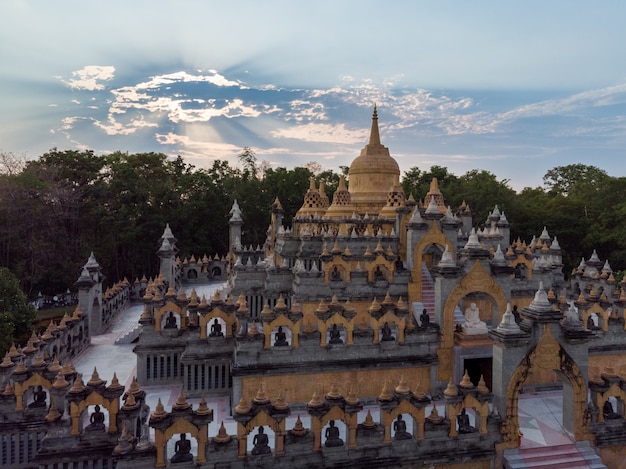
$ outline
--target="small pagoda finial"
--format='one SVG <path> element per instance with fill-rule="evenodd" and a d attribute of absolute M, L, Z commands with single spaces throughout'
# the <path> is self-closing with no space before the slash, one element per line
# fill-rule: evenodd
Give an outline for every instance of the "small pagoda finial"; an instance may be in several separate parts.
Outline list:
<path fill-rule="evenodd" d="M 381 145 L 380 141 L 380 137 L 378 123 L 377 106 L 375 103 L 372 118 L 372 123 L 370 135 L 369 145 L 377 146 Z"/>

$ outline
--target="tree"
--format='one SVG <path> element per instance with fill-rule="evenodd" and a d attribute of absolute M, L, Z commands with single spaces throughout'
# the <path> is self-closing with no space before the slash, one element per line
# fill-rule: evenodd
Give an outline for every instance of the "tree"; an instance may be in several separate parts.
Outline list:
<path fill-rule="evenodd" d="M 610 178 L 605 171 L 593 166 L 581 164 L 571 164 L 569 165 L 556 167 L 548 171 L 543 178 L 544 184 L 552 195 L 560 194 L 565 195 L 583 195 L 589 189 L 593 188 L 597 189 Z"/>
<path fill-rule="evenodd" d="M 243 169 L 242 174 L 244 180 L 253 179 L 257 178 L 258 172 L 257 159 L 255 153 L 251 148 L 246 146 L 243 150 L 238 156 L 239 161 L 242 165 Z"/>
<path fill-rule="evenodd" d="M 22 343 L 26 341 L 32 330 L 32 325 L 36 315 L 34 307 L 27 303 L 25 295 L 20 288 L 18 280 L 8 268 L 0 267 L 0 354 L 4 355 L 13 342 Z"/>

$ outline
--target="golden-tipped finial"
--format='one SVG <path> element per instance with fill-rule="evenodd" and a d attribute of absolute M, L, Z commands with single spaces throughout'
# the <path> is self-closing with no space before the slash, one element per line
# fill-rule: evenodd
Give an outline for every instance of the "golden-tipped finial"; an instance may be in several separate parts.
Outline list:
<path fill-rule="evenodd" d="M 466 369 L 462 379 L 458 386 L 464 389 L 472 389 L 475 387 L 473 383 L 471 381 L 467 370 Z"/>
<path fill-rule="evenodd" d="M 212 409 L 209 408 L 206 400 L 204 396 L 203 396 L 200 402 L 198 408 L 193 412 L 197 415 L 208 415 L 212 414 Z"/>
<path fill-rule="evenodd" d="M 59 420 L 62 416 L 62 415 L 57 409 L 55 406 L 51 406 L 49 411 L 45 418 L 46 421 L 50 423 Z"/>
<path fill-rule="evenodd" d="M 384 383 L 383 388 L 380 395 L 378 396 L 378 400 L 381 401 L 390 401 L 394 398 L 393 397 L 389 384 L 387 380 L 385 380 Z"/>
<path fill-rule="evenodd" d="M 266 394 L 264 390 L 263 384 L 261 383 L 258 388 L 257 392 L 253 401 L 255 404 L 262 405 L 269 403 L 270 401 Z"/>
<path fill-rule="evenodd" d="M 448 384 L 446 389 L 443 394 L 447 397 L 454 397 L 458 396 L 458 391 L 455 385 L 453 384 L 451 380 L 450 380 Z"/>
<path fill-rule="evenodd" d="M 224 423 L 222 420 L 217 436 L 216 435 L 213 439 L 214 442 L 222 444 L 227 443 L 231 440 L 231 438 L 228 434 L 225 428 Z"/>
<path fill-rule="evenodd" d="M 477 388 L 477 391 L 482 395 L 486 395 L 490 393 L 490 391 L 486 385 L 486 383 L 482 374 L 481 375 Z"/>
<path fill-rule="evenodd" d="M 303 436 L 307 433 L 307 429 L 305 429 L 300 418 L 300 416 L 298 416 L 293 428 L 290 431 L 291 434 L 297 436 Z"/>
<path fill-rule="evenodd" d="M 159 397 L 157 405 L 155 409 L 152 413 L 151 416 L 151 420 L 158 420 L 164 418 L 167 414 L 162 403 L 161 399 Z"/>
<path fill-rule="evenodd" d="M 53 360 L 53 363 L 48 367 L 48 371 L 51 373 L 57 374 L 58 373 L 62 370 L 62 366 L 61 366 L 57 357 L 55 356 Z"/>
<path fill-rule="evenodd" d="M 100 378 L 97 370 L 95 366 L 92 375 L 90 379 L 87 383 L 88 386 L 96 387 L 102 385 L 104 385 L 105 381 Z"/>
<path fill-rule="evenodd" d="M 330 390 L 326 395 L 327 398 L 333 400 L 340 399 L 343 397 L 339 389 L 337 382 L 334 379 L 331 384 L 331 388 Z"/>
<path fill-rule="evenodd" d="M 69 389 L 69 393 L 75 394 L 83 392 L 86 389 L 82 380 L 82 374 L 78 373 L 70 390 Z"/>
<path fill-rule="evenodd" d="M 174 410 L 184 410 L 188 409 L 192 406 L 191 405 L 187 400 L 184 394 L 181 389 L 181 391 L 176 402 L 173 407 Z"/>
<path fill-rule="evenodd" d="M 276 400 L 274 401 L 273 406 L 275 410 L 282 411 L 286 410 L 290 407 L 289 406 L 285 399 L 284 399 L 282 390 L 281 390 Z"/>
<path fill-rule="evenodd" d="M 12 383 L 7 382 L 4 390 L 2 394 L 3 396 L 7 397 L 14 396 L 15 394 L 14 390 L 11 384 Z"/>
<path fill-rule="evenodd" d="M 346 404 L 353 406 L 354 406 L 358 405 L 360 401 L 354 390 L 354 386 L 351 386 L 348 392 L 348 394 L 345 400 Z"/>
<path fill-rule="evenodd" d="M 122 404 L 122 409 L 127 410 L 131 410 L 137 408 L 139 405 L 135 399 L 134 395 L 132 393 L 128 393 L 125 401 L 123 405 Z"/>
<path fill-rule="evenodd" d="M 410 391 L 410 389 L 404 377 L 404 375 L 401 375 L 400 380 L 398 386 L 396 386 L 395 390 L 396 394 L 403 395 L 407 395 Z"/>
<path fill-rule="evenodd" d="M 239 415 L 244 415 L 250 412 L 251 408 L 251 407 L 246 398 L 242 395 L 237 405 L 234 410 L 235 413 Z"/>
<path fill-rule="evenodd" d="M 368 412 L 363 423 L 362 424 L 363 428 L 369 429 L 373 429 L 376 425 L 371 414 L 371 410 L 368 410 Z"/>
<path fill-rule="evenodd" d="M 307 403 L 308 407 L 315 408 L 321 407 L 323 404 L 323 402 L 316 390 L 315 390 L 310 401 Z"/>
<path fill-rule="evenodd" d="M 438 413 L 435 403 L 433 403 L 433 404 L 430 415 L 426 418 L 430 423 L 436 424 L 441 423 L 443 419 Z"/>

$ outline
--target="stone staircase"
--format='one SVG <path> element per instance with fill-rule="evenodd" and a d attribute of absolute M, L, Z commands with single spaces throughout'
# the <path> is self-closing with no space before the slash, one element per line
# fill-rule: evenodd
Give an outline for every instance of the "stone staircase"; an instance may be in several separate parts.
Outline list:
<path fill-rule="evenodd" d="M 426 309 L 431 319 L 431 323 L 435 321 L 435 296 L 434 283 L 429 271 L 425 263 L 423 261 L 422 266 L 421 282 L 422 288 L 422 307 Z M 417 315 L 421 314 L 422 310 L 416 312 Z"/>
<path fill-rule="evenodd" d="M 533 469 L 537 468 L 562 469 L 607 469 L 594 449 L 590 446 L 589 442 L 579 442 L 575 443 L 553 446 L 546 446 L 531 448 L 522 448 L 505 451 L 504 457 L 505 461 L 504 465 L 505 469 Z"/>
<path fill-rule="evenodd" d="M 133 328 L 118 337 L 115 341 L 115 345 L 126 344 L 130 344 L 134 342 L 139 336 L 141 332 L 141 326 L 138 322 Z"/>

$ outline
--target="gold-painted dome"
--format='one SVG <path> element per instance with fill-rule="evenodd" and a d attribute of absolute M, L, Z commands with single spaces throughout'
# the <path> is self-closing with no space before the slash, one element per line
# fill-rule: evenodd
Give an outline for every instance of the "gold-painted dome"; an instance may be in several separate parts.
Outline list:
<path fill-rule="evenodd" d="M 377 110 L 375 105 L 372 120 L 372 124 L 369 143 L 361 150 L 361 154 L 350 164 L 349 177 L 351 200 L 358 213 L 377 213 L 386 205 L 389 188 L 398 185 L 400 172 L 397 162 L 390 156 L 389 149 L 380 143 Z"/>

